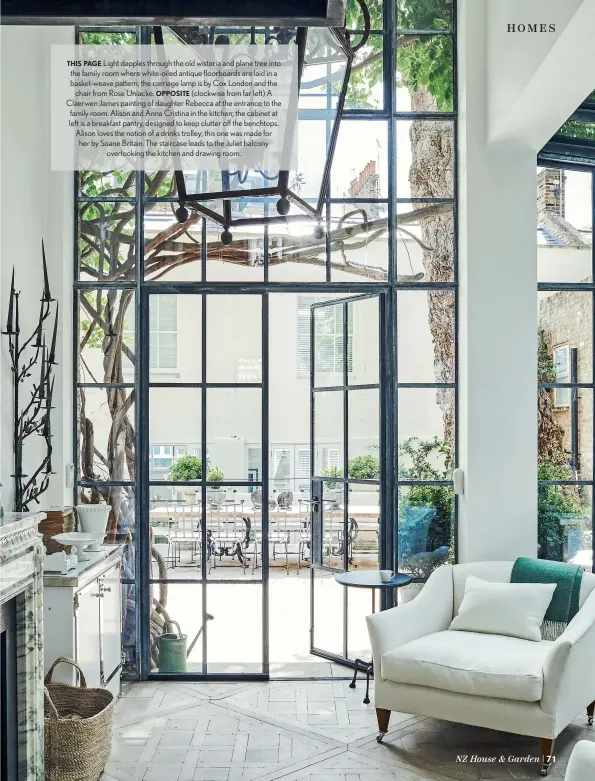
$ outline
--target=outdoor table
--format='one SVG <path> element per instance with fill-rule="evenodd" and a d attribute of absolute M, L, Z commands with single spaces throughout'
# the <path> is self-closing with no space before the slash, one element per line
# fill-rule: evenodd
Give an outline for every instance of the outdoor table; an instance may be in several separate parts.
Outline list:
<path fill-rule="evenodd" d="M 372 612 L 375 613 L 375 589 L 393 589 L 409 584 L 412 580 L 411 576 L 398 572 L 388 581 L 382 581 L 380 577 L 380 570 L 363 570 L 359 571 L 351 571 L 337 574 L 334 579 L 340 584 L 346 587 L 364 588 L 368 588 L 372 589 Z M 369 705 L 369 685 L 370 677 L 373 673 L 373 661 L 369 662 L 360 659 L 356 659 L 353 679 L 350 684 L 350 688 L 355 688 L 356 684 L 357 674 L 359 670 L 366 673 L 366 693 L 363 702 Z"/>

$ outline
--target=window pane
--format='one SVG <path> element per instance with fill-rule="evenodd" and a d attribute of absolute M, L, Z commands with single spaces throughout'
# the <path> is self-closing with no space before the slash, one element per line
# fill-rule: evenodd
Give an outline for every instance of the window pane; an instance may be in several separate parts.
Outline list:
<path fill-rule="evenodd" d="M 150 380 L 154 382 L 201 382 L 202 322 L 202 299 L 200 295 L 161 294 L 149 296 Z"/>
<path fill-rule="evenodd" d="M 344 341 L 344 304 L 337 304 L 318 307 L 313 309 L 314 347 L 314 382 L 316 387 L 326 387 L 343 385 L 344 381 L 345 352 Z M 351 347 L 353 330 L 352 325 L 348 323 L 348 351 L 347 364 L 348 372 L 351 368 Z"/>
<path fill-rule="evenodd" d="M 208 565 L 207 574 L 208 579 L 237 579 L 242 582 L 249 580 L 261 580 L 263 576 L 262 569 L 263 548 L 266 543 L 262 531 L 262 517 L 263 495 L 260 486 L 251 492 L 247 486 L 207 486 L 207 499 L 206 516 Z M 286 543 L 292 529 L 296 524 L 288 512 L 279 520 L 275 511 L 271 511 L 269 518 L 269 550 L 271 557 L 278 554 L 285 564 Z"/>
<path fill-rule="evenodd" d="M 343 391 L 325 391 L 314 393 L 314 431 L 315 453 L 315 474 L 324 477 L 343 475 Z"/>
<path fill-rule="evenodd" d="M 592 217 L 592 178 L 590 173 L 548 168 L 537 168 L 537 225 L 538 277 L 540 282 L 575 282 L 590 281 L 592 273 L 591 229 Z"/>
<path fill-rule="evenodd" d="M 593 564 L 592 547 L 592 486 L 551 486 L 539 485 L 538 490 L 538 529 L 539 557 L 559 561 L 569 561 L 583 567 L 590 572 Z"/>
<path fill-rule="evenodd" d="M 273 224 L 269 226 L 269 267 L 268 271 L 269 281 L 280 282 L 302 281 L 313 282 L 324 282 L 326 278 L 326 234 L 318 239 L 313 235 L 316 223 L 311 219 L 305 217 L 304 221 L 295 222 L 287 225 Z"/>
<path fill-rule="evenodd" d="M 397 257 L 397 278 L 399 282 L 449 282 L 454 281 L 454 220 L 452 203 L 428 204 L 416 202 L 397 203 L 396 253 Z"/>
<path fill-rule="evenodd" d="M 591 479 L 593 472 L 593 390 L 584 388 L 576 389 L 543 389 L 539 389 L 538 443 L 539 464 L 538 475 L 541 480 L 560 480 Z"/>
<path fill-rule="evenodd" d="M 210 584 L 207 588 L 207 611 L 214 619 L 208 622 L 207 637 L 207 672 L 212 673 L 262 673 L 262 614 L 263 610 L 262 597 L 262 586 L 255 584 L 243 587 L 226 584 Z"/>
<path fill-rule="evenodd" d="M 134 382 L 135 346 L 135 293 L 131 290 L 105 289 L 78 291 L 79 309 L 79 349 L 78 378 L 80 382 L 106 383 L 111 382 Z"/>
<path fill-rule="evenodd" d="M 125 202 L 88 202 L 78 204 L 79 229 L 78 258 L 79 279 L 86 281 L 94 281 L 100 284 L 109 281 L 123 282 L 133 280 L 135 276 L 136 253 L 135 248 L 135 207 L 133 203 Z"/>
<path fill-rule="evenodd" d="M 397 296 L 398 377 L 399 382 L 412 383 L 454 383 L 455 349 L 455 332 L 454 291 L 434 291 L 398 291 Z"/>
<path fill-rule="evenodd" d="M 452 473 L 453 463 L 455 395 L 453 389 L 400 389 L 398 393 L 399 456 L 398 471 L 401 479 L 414 480 L 436 480 L 449 479 Z"/>
<path fill-rule="evenodd" d="M 425 580 L 439 566 L 453 561 L 455 495 L 453 489 L 448 486 L 421 485 L 400 487 L 399 494 L 398 535 L 398 570 Z"/>
<path fill-rule="evenodd" d="M 87 387 L 78 389 L 79 424 L 78 429 L 78 466 L 79 481 L 126 481 L 135 479 L 135 430 L 134 391 L 130 388 L 99 388 Z"/>
<path fill-rule="evenodd" d="M 221 240 L 222 226 L 210 220 L 207 223 L 207 276 L 208 280 L 231 281 L 262 281 L 264 276 L 265 241 L 262 225 L 231 228 L 233 239 L 230 245 L 224 245 Z M 232 202 L 232 219 L 259 219 L 268 212 L 259 198 L 247 198 L 243 200 L 237 199 Z M 275 202 L 271 203 L 276 214 Z"/>
<path fill-rule="evenodd" d="M 349 30 L 363 30 L 365 27 L 365 19 L 359 3 L 355 0 L 347 0 L 346 7 L 346 28 Z M 371 29 L 380 30 L 383 28 L 383 5 L 382 0 L 377 0 L 373 4 L 369 4 L 368 7 L 371 19 Z M 357 44 L 358 38 L 354 36 L 353 45 Z"/>
<path fill-rule="evenodd" d="M 538 293 L 539 339 L 540 355 L 539 382 L 591 382 L 593 375 L 592 359 L 593 355 L 592 332 L 593 293 L 589 292 L 575 291 L 551 291 Z M 556 405 L 564 406 L 562 398 L 565 394 L 558 391 Z"/>
<path fill-rule="evenodd" d="M 421 30 L 450 29 L 452 25 L 452 13 L 453 5 L 452 0 L 434 0 L 428 3 L 412 3 L 408 0 L 397 0 L 397 29 L 416 29 Z"/>
<path fill-rule="evenodd" d="M 380 407 L 379 390 L 375 389 L 348 390 L 348 412 L 349 418 L 348 435 L 349 477 L 356 479 L 378 480 L 380 476 L 380 465 L 379 461 L 380 451 Z"/>
<path fill-rule="evenodd" d="M 201 281 L 202 219 L 196 212 L 190 212 L 189 219 L 183 224 L 179 224 L 173 211 L 178 207 L 178 203 L 147 203 L 145 207 L 144 226 L 144 272 L 146 281 Z"/>
<path fill-rule="evenodd" d="M 348 334 L 352 335 L 347 347 L 350 351 L 348 358 L 349 365 L 348 384 L 377 384 L 379 380 L 380 347 L 379 336 L 380 300 L 375 296 L 347 303 Z"/>
<path fill-rule="evenodd" d="M 247 383 L 258 383 L 262 381 L 262 295 L 239 295 L 210 295 L 207 299 L 207 365 L 206 369 L 208 382 Z"/>
<path fill-rule="evenodd" d="M 113 171 L 109 172 L 81 171 L 78 176 L 79 195 L 90 197 L 134 197 L 135 189 L 135 181 L 136 173 L 133 171 Z"/>
<path fill-rule="evenodd" d="M 312 583 L 313 595 L 313 636 L 312 641 L 314 647 L 342 656 L 343 652 L 344 617 L 344 587 L 337 583 L 333 573 L 315 569 Z"/>
<path fill-rule="evenodd" d="M 203 649 L 203 639 L 202 588 L 201 584 L 167 584 L 153 583 L 151 587 L 153 599 L 153 606 L 151 614 L 151 627 L 150 648 L 151 672 L 168 673 L 202 673 Z M 180 634 L 185 637 L 185 644 L 179 640 Z M 166 625 L 167 616 L 172 620 Z M 188 654 L 184 659 L 184 651 Z"/>
<path fill-rule="evenodd" d="M 290 180 L 293 184 L 293 188 L 301 198 L 319 200 L 322 180 L 327 153 L 327 143 L 330 132 L 331 125 L 324 120 L 312 119 L 301 119 L 298 123 L 297 144 L 297 156 L 298 160 L 295 172 L 290 172 Z"/>
<path fill-rule="evenodd" d="M 334 155 L 331 174 L 331 197 L 368 198 L 386 198 L 388 194 L 387 135 L 387 123 L 383 121 L 352 120 L 344 119 L 341 123 Z"/>
<path fill-rule="evenodd" d="M 331 278 L 333 282 L 382 282 L 388 279 L 388 205 L 381 203 L 355 202 L 331 204 L 330 245 Z"/>
<path fill-rule="evenodd" d="M 398 150 L 396 162 L 397 168 L 396 190 L 398 198 L 451 198 L 454 194 L 454 124 L 449 120 L 397 120 L 396 146 Z"/>
<path fill-rule="evenodd" d="M 348 564 L 350 569 L 356 567 L 362 569 L 368 568 L 375 569 L 379 568 L 380 499 L 380 484 L 369 484 L 349 483 L 347 491 L 349 524 L 348 529 L 348 538 L 350 547 Z M 376 473 L 377 465 L 373 463 L 371 473 Z M 369 606 L 369 601 L 365 603 Z"/>
<path fill-rule="evenodd" d="M 397 38 L 397 75 L 396 104 L 397 112 L 420 112 L 453 111 L 453 41 L 451 36 L 442 35 L 410 36 L 400 34 Z"/>
<path fill-rule="evenodd" d="M 152 387 L 149 392 L 149 435 L 150 451 L 149 476 L 151 480 L 171 480 L 181 482 L 201 479 L 202 469 L 201 460 L 202 456 L 201 445 L 202 438 L 201 427 L 201 388 Z"/>
<path fill-rule="evenodd" d="M 365 45 L 356 53 L 353 64 L 347 92 L 345 106 L 346 110 L 353 109 L 382 110 L 384 104 L 383 85 L 382 36 L 372 34 Z M 357 45 L 361 37 L 356 34 L 352 40 L 353 45 Z M 382 26 L 382 19 L 380 18 L 380 26 Z"/>
<path fill-rule="evenodd" d="M 217 480 L 249 480 L 248 467 L 248 451 L 254 458 L 254 451 L 262 449 L 262 397 L 260 389 L 246 388 L 212 388 L 207 391 L 207 437 L 210 468 L 219 470 Z"/>
<path fill-rule="evenodd" d="M 367 629 L 366 617 L 372 613 L 372 589 L 360 588 L 347 588 L 346 593 L 348 615 L 347 616 L 347 658 L 352 659 L 371 659 L 371 652 L 369 636 Z"/>

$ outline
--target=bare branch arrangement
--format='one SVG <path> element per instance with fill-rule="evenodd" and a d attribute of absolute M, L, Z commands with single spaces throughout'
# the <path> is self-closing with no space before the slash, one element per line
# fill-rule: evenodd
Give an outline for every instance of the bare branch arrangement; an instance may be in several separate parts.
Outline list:
<path fill-rule="evenodd" d="M 51 295 L 49 284 L 44 244 L 42 240 L 43 287 L 38 322 L 30 336 L 23 340 L 21 336 L 20 319 L 20 291 L 15 291 L 15 270 L 13 269 L 6 330 L 2 332 L 8 339 L 13 385 L 13 442 L 14 464 L 14 507 L 17 512 L 28 511 L 32 502 L 39 504 L 39 497 L 47 490 L 52 472 L 52 448 L 51 415 L 55 376 L 58 317 L 58 303 Z M 44 441 L 44 453 L 38 466 L 31 475 L 23 473 L 23 454 L 27 440 L 34 435 L 42 437 Z M 49 349 L 46 338 L 46 330 L 53 313 L 53 329 Z M 30 397 L 24 405 L 21 397 L 28 387 Z"/>

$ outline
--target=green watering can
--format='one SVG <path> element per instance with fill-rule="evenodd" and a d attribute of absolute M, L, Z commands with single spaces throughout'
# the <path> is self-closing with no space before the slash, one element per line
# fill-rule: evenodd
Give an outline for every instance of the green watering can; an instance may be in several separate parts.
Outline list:
<path fill-rule="evenodd" d="M 171 620 L 167 620 L 164 625 L 164 630 L 159 640 L 159 647 L 160 657 L 159 672 L 174 673 L 186 672 L 187 668 L 186 661 L 198 639 L 202 632 L 203 627 L 200 628 L 191 643 L 189 648 L 187 648 L 187 635 L 182 633 L 178 622 Z M 175 625 L 177 628 L 177 632 L 168 632 L 167 630 L 169 625 Z M 206 612 L 205 617 L 206 621 L 213 620 L 214 616 Z"/>
<path fill-rule="evenodd" d="M 187 635 L 182 633 L 178 622 L 169 620 L 164 625 L 164 631 L 159 639 L 160 661 L 159 668 L 160 672 L 175 673 L 186 672 L 187 648 Z M 177 632 L 165 631 L 173 625 L 177 628 Z"/>

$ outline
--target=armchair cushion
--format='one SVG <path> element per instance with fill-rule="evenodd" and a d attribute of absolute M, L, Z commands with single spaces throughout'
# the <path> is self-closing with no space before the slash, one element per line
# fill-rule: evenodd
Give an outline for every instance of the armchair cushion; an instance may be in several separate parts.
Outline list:
<path fill-rule="evenodd" d="M 546 641 L 537 642 L 504 636 L 447 630 L 426 635 L 381 655 L 381 677 L 398 683 L 419 685 L 464 694 L 528 702 L 536 702 L 541 699 L 543 688 L 543 665 L 553 643 Z"/>
<path fill-rule="evenodd" d="M 457 615 L 450 624 L 450 630 L 467 631 L 509 636 L 538 642 L 542 639 L 540 628 L 556 587 L 555 583 L 544 584 L 538 583 L 494 583 L 469 575 L 466 582 L 464 596 Z"/>

